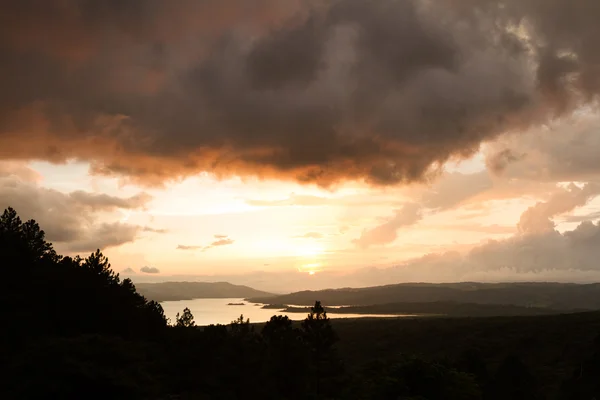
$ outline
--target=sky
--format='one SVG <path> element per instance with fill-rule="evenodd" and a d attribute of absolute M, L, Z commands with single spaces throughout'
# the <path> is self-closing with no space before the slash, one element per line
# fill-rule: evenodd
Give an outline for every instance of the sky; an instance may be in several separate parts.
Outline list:
<path fill-rule="evenodd" d="M 501 281 L 548 281 L 585 282 L 600 281 L 600 115 L 597 104 L 600 91 L 600 4 L 595 0 L 415 0 L 376 2 L 365 0 L 216 1 L 101 0 L 7 1 L 0 22 L 0 208 L 14 207 L 23 219 L 35 218 L 60 254 L 85 256 L 99 247 L 109 258 L 115 270 L 135 281 L 224 280 L 275 291 L 412 282 Z"/>

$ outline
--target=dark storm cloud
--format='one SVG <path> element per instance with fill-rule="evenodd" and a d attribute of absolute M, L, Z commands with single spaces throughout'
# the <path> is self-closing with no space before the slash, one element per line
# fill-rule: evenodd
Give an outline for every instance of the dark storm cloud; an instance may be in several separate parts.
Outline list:
<path fill-rule="evenodd" d="M 469 156 L 481 142 L 510 131 L 546 122 L 549 118 L 569 113 L 578 105 L 592 100 L 600 90 L 599 52 L 600 10 L 596 0 L 486 0 L 396 1 L 340 0 L 332 2 L 259 0 L 248 2 L 128 0 L 124 1 L 74 0 L 55 2 L 30 0 L 5 2 L 0 21 L 0 158 L 43 159 L 58 162 L 70 157 L 91 161 L 94 173 L 119 174 L 150 185 L 207 170 L 218 175 L 253 175 L 291 179 L 328 185 L 342 179 L 364 179 L 373 184 L 392 184 L 423 179 L 449 158 Z"/>

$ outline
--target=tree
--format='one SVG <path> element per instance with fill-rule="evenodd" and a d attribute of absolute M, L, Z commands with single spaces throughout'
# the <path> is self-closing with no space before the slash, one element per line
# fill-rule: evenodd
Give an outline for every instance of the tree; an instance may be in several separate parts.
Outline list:
<path fill-rule="evenodd" d="M 84 260 L 80 257 L 63 257 L 57 254 L 50 243 L 46 241 L 44 232 L 35 221 L 31 220 L 23 223 L 13 208 L 7 208 L 0 217 L 0 252 L 4 269 L 7 275 L 0 283 L 0 302 L 12 305 L 5 310 L 6 320 L 19 320 L 19 324 L 12 324 L 0 334 L 14 342 L 26 342 L 31 339 L 45 335 L 66 336 L 104 333 L 124 337 L 144 336 L 153 337 L 160 335 L 166 326 L 166 320 L 160 304 L 149 301 L 138 293 L 130 280 L 120 281 L 119 276 L 112 270 L 107 258 L 98 250 Z"/>
<path fill-rule="evenodd" d="M 195 325 L 194 317 L 189 308 L 185 307 L 183 311 L 183 314 L 181 316 L 178 312 L 176 316 L 175 326 L 178 327 L 183 328 L 187 328 L 194 327 Z"/>
<path fill-rule="evenodd" d="M 303 335 L 307 343 L 311 346 L 311 350 L 317 355 L 323 354 L 330 350 L 337 341 L 338 338 L 332 327 L 329 319 L 325 310 L 322 306 L 320 301 L 316 301 L 314 307 L 311 308 L 311 312 L 302 323 Z"/>
<path fill-rule="evenodd" d="M 315 389 L 318 396 L 325 394 L 327 390 L 332 390 L 335 384 L 323 388 L 322 381 L 334 378 L 337 373 L 341 372 L 341 366 L 333 347 L 338 338 L 320 301 L 316 301 L 314 307 L 311 308 L 311 312 L 303 322 L 301 326 L 303 339 L 307 346 L 312 359 L 314 371 L 314 379 Z"/>
<path fill-rule="evenodd" d="M 270 379 L 273 383 L 273 389 L 278 394 L 277 398 L 297 399 L 306 398 L 306 388 L 309 383 L 307 377 L 308 367 L 311 360 L 310 355 L 306 350 L 306 345 L 301 339 L 301 333 L 298 329 L 293 327 L 292 322 L 287 316 L 274 316 L 266 323 L 261 332 L 263 340 L 266 345 L 265 359 L 265 368 Z"/>
<path fill-rule="evenodd" d="M 45 233 L 33 219 L 23 223 L 13 208 L 9 207 L 3 213 L 0 217 L 0 251 L 6 261 L 11 262 L 19 261 L 24 268 L 29 262 L 28 267 L 34 266 L 30 263 L 42 260 L 55 262 L 59 261 L 61 257 L 57 255 L 53 248 L 51 243 L 46 242 L 45 237 Z"/>
<path fill-rule="evenodd" d="M 267 343 L 275 345 L 279 345 L 286 342 L 291 337 L 294 335 L 294 330 L 292 327 L 292 321 L 286 316 L 279 315 L 277 316 L 272 316 L 268 322 L 266 323 L 261 332 L 263 338 Z"/>

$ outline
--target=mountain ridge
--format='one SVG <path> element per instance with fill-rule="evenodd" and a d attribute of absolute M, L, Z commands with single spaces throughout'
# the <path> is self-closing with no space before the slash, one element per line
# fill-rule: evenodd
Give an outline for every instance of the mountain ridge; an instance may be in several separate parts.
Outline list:
<path fill-rule="evenodd" d="M 301 291 L 283 295 L 246 298 L 249 302 L 309 306 L 316 300 L 322 301 L 325 306 L 369 306 L 379 304 L 420 302 L 420 303 L 441 301 L 446 302 L 481 304 L 510 305 L 525 307 L 547 308 L 564 310 L 569 309 L 591 310 L 600 309 L 600 283 L 583 284 L 567 283 L 540 282 L 490 283 L 465 282 L 436 284 L 430 283 L 404 283 L 362 288 L 352 288 L 330 289 L 314 291 Z"/>
<path fill-rule="evenodd" d="M 228 282 L 196 282 L 180 281 L 178 282 L 140 283 L 135 284 L 137 291 L 149 299 L 159 302 L 197 299 L 206 298 L 230 298 L 265 297 L 275 296 L 274 294 L 249 287 L 250 286 L 232 284 Z"/>

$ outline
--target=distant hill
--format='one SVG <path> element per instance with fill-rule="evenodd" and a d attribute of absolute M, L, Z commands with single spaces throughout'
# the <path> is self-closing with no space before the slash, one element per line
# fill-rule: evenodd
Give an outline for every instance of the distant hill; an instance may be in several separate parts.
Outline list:
<path fill-rule="evenodd" d="M 400 284 L 363 288 L 354 288 L 332 289 L 316 291 L 303 291 L 274 297 L 258 296 L 247 299 L 252 302 L 261 303 L 309 306 L 319 299 L 325 306 L 340 306 L 345 305 L 358 306 L 377 305 L 393 303 L 412 303 L 445 302 L 484 304 L 509 305 L 524 307 L 546 308 L 557 310 L 600 310 L 600 284 L 520 283 L 504 283 L 492 284 L 467 282 L 463 283 L 441 284 L 415 283 Z"/>
<path fill-rule="evenodd" d="M 238 298 L 257 297 L 266 298 L 275 296 L 267 292 L 261 291 L 245 286 L 239 285 L 235 285 L 225 282 L 163 282 L 161 283 L 139 283 L 135 285 L 138 292 L 147 298 L 158 302 L 174 300 L 186 300 L 202 298 Z"/>
<path fill-rule="evenodd" d="M 547 315 L 563 313 L 573 313 L 581 311 L 576 309 L 572 310 L 561 310 L 546 308 L 517 306 L 513 305 L 487 304 L 464 303 L 450 302 L 437 302 L 430 302 L 420 303 L 415 302 L 382 304 L 366 306 L 351 306 L 325 309 L 328 311 L 343 314 L 404 315 L 427 316 L 472 317 L 520 316 L 526 316 Z M 289 307 L 279 307 L 280 310 L 290 313 L 310 313 L 310 307 L 287 306 Z M 275 307 L 267 305 L 262 308 L 270 309 Z"/>

